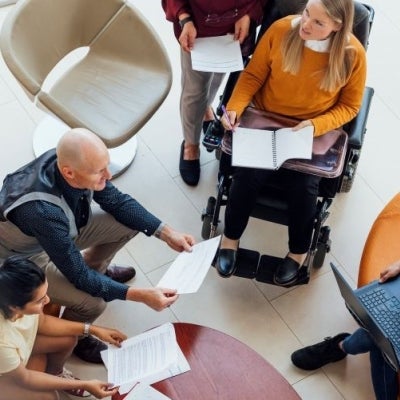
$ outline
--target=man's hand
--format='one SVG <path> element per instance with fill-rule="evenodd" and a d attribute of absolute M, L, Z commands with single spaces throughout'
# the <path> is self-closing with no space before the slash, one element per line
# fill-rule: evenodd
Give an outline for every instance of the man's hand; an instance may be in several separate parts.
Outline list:
<path fill-rule="evenodd" d="M 174 230 L 167 225 L 165 225 L 160 233 L 160 239 L 166 242 L 168 245 L 170 247 L 176 251 L 180 252 L 185 251 L 191 252 L 192 247 L 195 243 L 195 239 L 192 235 L 181 233 Z"/>
<path fill-rule="evenodd" d="M 399 275 L 400 271 L 400 260 L 397 261 L 390 265 L 385 270 L 380 273 L 380 277 L 379 282 L 382 283 L 386 281 Z"/>
<path fill-rule="evenodd" d="M 152 288 L 138 288 L 130 287 L 127 293 L 126 300 L 142 302 L 156 311 L 161 311 L 173 304 L 177 300 L 179 296 L 174 289 L 159 288 L 158 287 Z"/>

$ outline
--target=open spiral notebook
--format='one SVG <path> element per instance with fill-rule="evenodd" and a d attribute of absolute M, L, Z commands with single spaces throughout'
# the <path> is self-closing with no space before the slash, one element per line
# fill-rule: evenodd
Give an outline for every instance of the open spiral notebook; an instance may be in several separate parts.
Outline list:
<path fill-rule="evenodd" d="M 312 127 L 307 127 L 294 132 L 290 128 L 299 122 L 291 118 L 249 107 L 247 107 L 240 120 L 240 125 L 232 135 L 232 165 L 255 168 L 276 169 L 281 167 L 324 177 L 333 178 L 341 174 L 345 159 L 348 138 L 346 132 L 341 129 L 336 129 L 317 137 L 312 136 Z"/>
<path fill-rule="evenodd" d="M 269 169 L 278 169 L 286 160 L 294 158 L 311 159 L 312 155 L 313 131 L 313 127 L 309 126 L 298 131 L 294 131 L 290 128 L 283 128 L 275 130 L 257 129 L 238 127 L 233 134 L 232 151 L 232 166 L 238 166 Z"/>

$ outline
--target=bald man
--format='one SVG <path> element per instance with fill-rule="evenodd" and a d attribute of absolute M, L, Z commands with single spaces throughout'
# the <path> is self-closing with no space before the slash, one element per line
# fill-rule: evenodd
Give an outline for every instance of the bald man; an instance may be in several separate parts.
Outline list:
<path fill-rule="evenodd" d="M 56 149 L 50 150 L 5 178 L 0 194 L 0 263 L 10 255 L 19 254 L 28 257 L 45 271 L 49 285 L 48 294 L 54 303 L 65 306 L 63 318 L 87 323 L 87 328 L 74 350 L 77 356 L 88 362 L 101 363 L 100 351 L 106 348 L 105 344 L 90 336 L 90 324 L 104 311 L 107 302 L 117 299 L 141 302 L 158 311 L 163 310 L 176 301 L 177 295 L 174 290 L 157 288 L 135 288 L 124 283 L 135 274 L 134 268 L 109 265 L 115 254 L 139 232 L 161 239 L 176 251 L 190 251 L 194 241 L 193 236 L 177 232 L 154 216 L 129 195 L 121 193 L 110 181 L 109 154 L 105 144 L 95 135 L 86 129 L 72 129 L 63 135 Z"/>

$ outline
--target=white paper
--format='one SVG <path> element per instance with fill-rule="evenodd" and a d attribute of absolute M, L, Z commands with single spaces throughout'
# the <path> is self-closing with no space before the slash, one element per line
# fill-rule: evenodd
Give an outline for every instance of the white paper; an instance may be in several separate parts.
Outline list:
<path fill-rule="evenodd" d="M 235 130 L 232 136 L 232 165 L 237 166 L 241 166 L 253 168 L 278 169 L 287 159 L 296 158 L 311 159 L 312 155 L 313 133 L 313 127 L 309 126 L 294 132 L 291 128 L 283 128 L 276 131 L 276 154 L 274 155 L 272 143 L 272 139 L 273 131 L 238 127 Z M 276 155 L 276 165 L 273 163 Z"/>
<path fill-rule="evenodd" d="M 171 399 L 150 386 L 146 386 L 142 384 L 139 384 L 137 388 L 135 387 L 134 391 L 132 391 L 126 396 L 124 400 L 171 400 Z"/>
<path fill-rule="evenodd" d="M 108 381 L 116 386 L 124 385 L 129 383 L 133 384 L 142 380 L 150 376 L 163 371 L 177 362 L 178 346 L 176 340 L 175 331 L 172 323 L 167 323 L 122 342 L 121 348 L 110 347 L 107 352 Z"/>
<path fill-rule="evenodd" d="M 210 72 L 227 73 L 242 70 L 244 66 L 239 41 L 233 39 L 233 35 L 227 35 L 214 37 L 200 38 L 195 39 L 194 45 L 191 54 L 192 66 L 193 70 Z"/>
<path fill-rule="evenodd" d="M 190 366 L 186 358 L 178 344 L 176 342 L 177 350 L 177 359 L 176 363 L 171 364 L 165 369 L 160 371 L 156 371 L 143 379 L 139 383 L 137 382 L 124 384 L 120 385 L 119 390 L 119 394 L 125 394 L 132 390 L 132 392 L 137 390 L 141 390 L 141 386 L 148 386 L 152 384 L 177 375 L 181 374 L 190 370 Z M 105 366 L 108 370 L 108 350 L 105 350 L 100 353 Z"/>
<path fill-rule="evenodd" d="M 178 294 L 189 293 L 195 293 L 201 285 L 209 269 L 214 258 L 220 242 L 220 236 L 203 241 L 194 245 L 192 248 L 192 252 L 181 252 L 174 261 L 161 279 L 157 285 L 157 287 L 162 287 L 176 289 Z"/>

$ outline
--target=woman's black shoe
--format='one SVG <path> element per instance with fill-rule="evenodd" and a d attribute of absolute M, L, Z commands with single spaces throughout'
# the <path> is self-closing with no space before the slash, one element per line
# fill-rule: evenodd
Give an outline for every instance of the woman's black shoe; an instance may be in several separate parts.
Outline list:
<path fill-rule="evenodd" d="M 229 249 L 219 249 L 219 255 L 216 264 L 216 268 L 220 276 L 227 278 L 234 274 L 236 267 L 237 250 Z"/>
<path fill-rule="evenodd" d="M 275 273 L 274 278 L 274 282 L 279 285 L 288 285 L 296 281 L 299 268 L 300 268 L 300 264 L 291 258 L 286 256 L 278 267 Z"/>
<path fill-rule="evenodd" d="M 180 174 L 182 178 L 185 183 L 191 186 L 195 186 L 198 184 L 200 177 L 200 159 L 194 160 L 184 160 L 184 146 L 185 142 L 183 141 L 181 145 L 181 150 L 180 154 L 179 167 Z"/>

